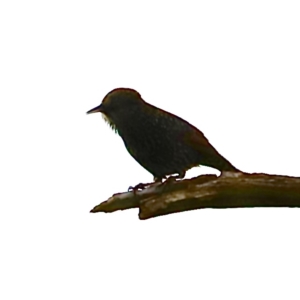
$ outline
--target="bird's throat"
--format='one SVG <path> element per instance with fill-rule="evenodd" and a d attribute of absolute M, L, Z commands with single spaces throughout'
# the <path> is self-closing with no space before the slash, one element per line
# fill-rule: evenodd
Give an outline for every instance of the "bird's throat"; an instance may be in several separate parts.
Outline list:
<path fill-rule="evenodd" d="M 104 114 L 102 114 L 102 116 L 104 120 L 111 128 L 115 133 L 118 133 L 118 130 L 115 124 L 109 117 Z"/>

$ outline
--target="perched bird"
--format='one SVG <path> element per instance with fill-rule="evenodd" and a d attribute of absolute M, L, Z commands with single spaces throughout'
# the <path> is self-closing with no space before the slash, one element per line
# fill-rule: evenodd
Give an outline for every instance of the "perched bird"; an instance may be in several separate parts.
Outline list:
<path fill-rule="evenodd" d="M 201 165 L 211 167 L 222 171 L 241 172 L 231 164 L 231 163 L 218 153 L 216 149 L 211 145 L 201 131 L 181 118 L 177 116 L 152 105 L 143 100 L 141 96 L 136 90 L 127 88 L 117 88 L 107 94 L 100 105 L 88 111 L 87 114 L 101 112 L 106 122 L 110 125 L 112 129 L 118 133 L 123 140 L 128 151 L 136 161 L 153 175 L 155 181 L 160 181 L 168 175 L 172 175 L 177 174 L 177 177 L 183 178 L 186 171 L 195 166 Z"/>

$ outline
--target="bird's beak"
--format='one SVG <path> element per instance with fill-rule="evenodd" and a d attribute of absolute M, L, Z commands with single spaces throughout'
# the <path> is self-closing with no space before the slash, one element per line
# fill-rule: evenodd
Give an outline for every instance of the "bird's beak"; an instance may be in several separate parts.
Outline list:
<path fill-rule="evenodd" d="M 87 110 L 87 114 L 95 113 L 98 112 L 102 112 L 103 114 L 104 111 L 103 106 L 101 103 L 100 105 L 88 111 Z"/>

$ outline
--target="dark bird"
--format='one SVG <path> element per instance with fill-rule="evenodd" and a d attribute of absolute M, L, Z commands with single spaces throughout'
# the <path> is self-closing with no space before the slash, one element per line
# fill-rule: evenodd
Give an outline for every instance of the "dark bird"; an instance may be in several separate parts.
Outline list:
<path fill-rule="evenodd" d="M 127 88 L 117 88 L 107 94 L 100 105 L 88 111 L 87 114 L 101 112 L 105 120 L 111 127 L 123 139 L 125 146 L 134 159 L 154 176 L 155 181 L 160 181 L 168 175 L 177 174 L 177 178 L 183 178 L 186 171 L 195 166 L 201 165 L 211 167 L 223 172 L 227 171 L 232 172 L 241 172 L 222 156 L 217 151 L 209 142 L 202 132 L 188 122 L 177 116 L 154 106 L 144 101 L 139 93 L 135 90 Z"/>

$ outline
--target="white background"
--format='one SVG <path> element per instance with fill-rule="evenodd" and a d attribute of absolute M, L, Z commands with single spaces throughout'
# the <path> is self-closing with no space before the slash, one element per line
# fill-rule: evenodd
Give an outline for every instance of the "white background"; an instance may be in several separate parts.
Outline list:
<path fill-rule="evenodd" d="M 300 246 L 299 242 L 300 210 L 286 208 L 210 210 L 198 210 L 139 222 L 136 210 L 104 214 L 90 214 L 89 210 L 116 192 L 123 192 L 131 185 L 152 180 L 152 176 L 134 161 L 126 151 L 120 138 L 111 131 L 99 115 L 86 116 L 85 112 L 99 104 L 107 92 L 116 87 L 129 87 L 137 89 L 146 101 L 183 117 L 203 131 L 213 145 L 236 166 L 245 171 L 300 176 L 299 107 L 300 88 L 300 17 L 299 1 L 97 1 L 4 1 L 0 5 L 1 54 L 0 59 L 0 128 L 1 134 L 0 177 L 0 299 L 167 299 L 299 299 Z M 202 166 L 187 173 L 189 177 L 216 171 Z"/>

